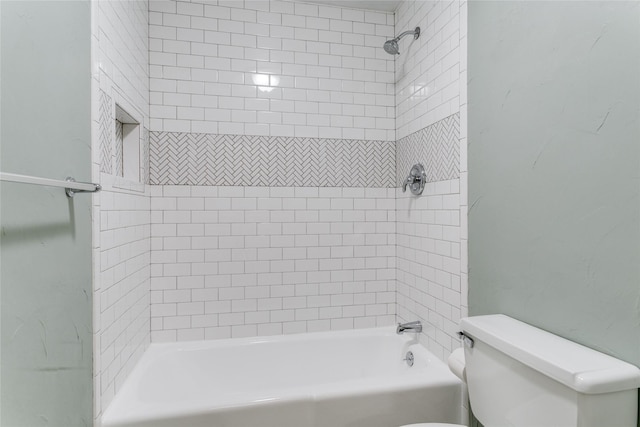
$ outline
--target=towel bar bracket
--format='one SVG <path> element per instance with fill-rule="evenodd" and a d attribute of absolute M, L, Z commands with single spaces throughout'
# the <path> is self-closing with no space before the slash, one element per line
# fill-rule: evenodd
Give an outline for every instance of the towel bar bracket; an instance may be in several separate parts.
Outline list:
<path fill-rule="evenodd" d="M 65 188 L 65 192 L 68 198 L 73 198 L 75 194 L 80 193 L 93 193 L 101 191 L 102 188 L 100 184 L 94 184 L 96 189 L 92 190 L 76 189 L 68 187 Z M 71 182 L 76 182 L 74 178 L 72 177 L 67 177 L 64 181 Z"/>
<path fill-rule="evenodd" d="M 17 174 L 0 172 L 0 181 L 47 186 L 64 188 L 67 196 L 71 198 L 78 193 L 93 193 L 98 192 L 102 189 L 101 185 L 92 183 L 76 182 L 74 178 L 68 176 L 65 181 Z"/>

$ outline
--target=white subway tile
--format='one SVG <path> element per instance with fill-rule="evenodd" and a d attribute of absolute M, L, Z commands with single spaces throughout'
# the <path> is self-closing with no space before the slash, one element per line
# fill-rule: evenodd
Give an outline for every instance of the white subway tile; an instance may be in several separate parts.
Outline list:
<path fill-rule="evenodd" d="M 211 132 L 340 138 L 377 139 L 395 138 L 393 83 L 393 58 L 381 53 L 379 47 L 393 30 L 392 14 L 358 11 L 331 7 L 270 1 L 268 13 L 264 4 L 204 6 L 202 13 L 210 19 L 206 24 L 191 16 L 191 27 L 185 25 L 184 18 L 169 19 L 167 28 L 204 30 L 204 45 L 215 45 L 216 52 L 191 45 L 191 51 L 179 57 L 173 52 L 183 48 L 176 44 L 162 45 L 165 55 L 153 59 L 168 67 L 191 67 L 190 78 L 203 82 L 202 86 L 192 86 L 151 79 L 152 92 L 194 96 L 208 95 L 215 104 L 180 104 L 180 98 L 167 98 L 176 105 L 161 105 L 205 109 L 202 119 L 198 110 L 176 110 L 175 114 L 155 122 L 174 130 L 189 125 L 189 130 L 203 129 L 207 120 L 214 122 Z M 207 339 L 247 334 L 286 333 L 319 329 L 374 326 L 380 322 L 392 322 L 395 284 L 395 247 L 395 193 L 385 190 L 344 191 L 347 202 L 332 200 L 343 195 L 341 189 L 321 188 L 310 194 L 291 188 L 270 188 L 267 197 L 234 203 L 227 198 L 251 199 L 244 195 L 213 194 L 204 201 L 204 208 L 177 208 L 168 201 L 162 219 L 168 227 L 160 230 L 169 238 L 195 229 L 191 225 L 204 224 L 204 234 L 214 240 L 192 240 L 189 250 L 205 250 L 205 263 L 217 266 L 205 284 L 246 283 L 250 276 L 232 260 L 231 249 L 258 249 L 269 265 L 265 273 L 253 273 L 261 293 L 251 296 L 248 292 L 236 301 L 258 299 L 256 307 L 242 318 L 225 317 L 224 324 L 216 323 L 218 310 L 231 314 L 231 306 L 205 306 L 205 314 L 190 316 L 194 337 L 203 332 Z M 282 311 L 281 297 L 293 297 L 294 288 L 285 288 L 282 280 L 291 280 L 292 285 L 319 284 L 332 278 L 339 282 L 323 284 L 325 292 L 339 292 L 345 285 L 340 280 L 380 280 L 381 292 L 363 295 L 360 306 L 332 294 L 328 307 L 322 299 L 305 300 L 305 304 L 318 305 L 317 311 Z M 438 242 L 438 255 L 457 253 L 455 244 L 462 236 L 456 233 L 450 211 L 459 210 L 459 200 L 440 198 L 424 205 L 419 211 L 435 210 L 442 225 L 452 229 L 424 229 L 445 235 L 449 240 Z M 266 94 L 254 89 L 256 84 L 245 79 L 221 84 L 196 71 L 201 69 L 195 50 L 211 71 L 232 71 L 234 78 L 248 73 L 283 74 L 280 87 Z M 424 113 L 413 116 L 412 108 L 404 107 L 404 94 L 398 92 L 398 129 L 414 129 L 435 112 L 452 111 L 450 104 L 423 103 Z M 420 241 L 406 238 L 411 229 L 398 227 L 398 256 L 407 255 L 414 259 L 424 255 Z M 453 283 L 460 283 L 460 261 L 425 257 L 442 268 Z M 398 262 L 399 277 L 412 283 L 425 272 L 423 267 L 406 271 L 406 263 Z M 364 242 L 372 246 L 356 250 L 370 261 L 357 256 L 353 246 L 362 245 L 362 239 L 353 232 L 370 235 Z M 446 98 L 455 97 L 456 83 L 448 76 Z M 335 259 L 309 258 L 323 256 L 331 245 L 341 248 L 328 254 L 341 257 Z M 307 42 L 303 50 L 295 51 L 300 44 L 285 42 L 296 37 Z M 179 273 L 174 260 L 168 259 L 166 272 Z M 398 90 L 411 84 L 404 76 L 398 75 Z M 438 50 L 444 61 L 453 61 L 454 53 Z M 435 195 L 456 194 L 458 189 L 450 184 L 448 190 Z M 215 316 L 200 325 L 195 318 L 204 315 Z M 169 14 L 177 12 L 169 7 L 153 6 Z M 406 312 L 399 291 L 398 312 Z M 182 37 L 197 37 L 198 32 L 184 31 Z M 265 27 L 246 23 L 257 22 L 270 27 L 267 41 Z M 236 19 L 236 26 L 216 20 Z M 262 48 L 267 54 L 253 51 L 253 46 Z M 453 25 L 446 24 L 448 32 L 455 33 Z M 171 339 L 172 335 L 158 335 L 158 339 Z M 234 95 L 241 99 L 216 100 Z M 270 298 L 264 299 L 263 289 L 268 289 Z M 418 308 L 419 313 L 428 313 L 429 308 Z M 285 44 L 295 50 L 283 52 Z M 332 199 L 328 205 L 318 197 Z M 286 271 L 291 264 L 298 272 Z M 207 215 L 211 208 L 219 216 Z M 419 13 L 426 15 L 429 11 L 423 7 Z M 268 217 L 254 209 L 270 212 Z M 304 305 L 297 310 L 317 308 Z M 344 222 L 340 225 L 329 226 L 330 222 Z M 396 26 L 409 26 L 404 22 L 396 22 Z M 255 228 L 242 223 L 251 220 Z M 419 73 L 407 76 L 418 80 Z M 414 14 L 398 14 L 409 19 Z M 260 264 L 250 264 L 252 268 L 262 268 Z M 188 268 L 188 274 L 195 274 L 194 268 Z M 260 235 L 245 237 L 246 232 Z M 343 31 L 359 33 L 345 35 Z"/>

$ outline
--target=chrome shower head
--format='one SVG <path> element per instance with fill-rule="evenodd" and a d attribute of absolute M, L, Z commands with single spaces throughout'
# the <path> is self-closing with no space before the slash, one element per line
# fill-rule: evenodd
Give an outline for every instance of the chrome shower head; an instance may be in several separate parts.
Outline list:
<path fill-rule="evenodd" d="M 383 46 L 384 50 L 389 54 L 394 55 L 399 54 L 399 47 L 396 39 L 392 39 L 385 42 Z"/>
<path fill-rule="evenodd" d="M 405 31 L 395 38 L 387 41 L 384 43 L 383 47 L 386 52 L 392 55 L 397 55 L 400 53 L 399 50 L 398 41 L 405 36 L 410 34 L 414 35 L 414 40 L 419 38 L 420 34 L 420 27 L 417 27 L 413 30 Z"/>

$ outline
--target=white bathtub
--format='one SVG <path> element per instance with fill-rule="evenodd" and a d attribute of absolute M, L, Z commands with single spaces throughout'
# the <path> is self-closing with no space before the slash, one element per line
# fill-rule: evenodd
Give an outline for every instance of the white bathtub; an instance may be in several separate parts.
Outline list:
<path fill-rule="evenodd" d="M 413 340 L 413 333 L 398 336 L 392 327 L 362 330 L 303 334 L 298 335 L 151 345 L 104 413 L 101 424 L 105 427 L 183 427 L 392 427 L 415 422 L 460 422 L 461 408 L 461 383 L 442 362 Z M 410 349 L 416 358 L 413 367 L 409 367 L 403 359 Z"/>

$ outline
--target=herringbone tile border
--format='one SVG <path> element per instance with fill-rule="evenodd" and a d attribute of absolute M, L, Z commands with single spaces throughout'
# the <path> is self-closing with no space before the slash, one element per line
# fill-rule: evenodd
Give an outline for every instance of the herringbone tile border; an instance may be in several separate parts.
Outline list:
<path fill-rule="evenodd" d="M 123 176 L 123 124 L 117 119 L 113 121 L 115 125 L 115 152 L 114 175 L 119 176 Z"/>
<path fill-rule="evenodd" d="M 395 174 L 395 143 L 391 141 L 373 141 L 338 139 L 278 137 L 161 132 L 150 133 L 150 183 L 158 185 L 284 186 L 393 187 Z"/>
<path fill-rule="evenodd" d="M 143 127 L 142 141 L 143 147 L 143 165 L 142 163 L 143 171 L 143 182 L 146 184 L 150 184 L 150 134 L 149 130 L 145 127 Z"/>
<path fill-rule="evenodd" d="M 413 164 L 421 163 L 425 166 L 428 183 L 459 178 L 460 146 L 459 140 L 460 116 L 456 113 L 398 141 L 376 141 L 337 139 L 252 136 L 240 135 L 180 133 L 176 132 L 150 132 L 149 155 L 149 183 L 159 185 L 284 186 L 361 187 L 393 187 L 401 184 Z"/>
<path fill-rule="evenodd" d="M 401 186 L 412 166 L 417 163 L 423 163 L 427 176 L 427 182 L 441 181 L 459 178 L 460 152 L 460 116 L 458 112 L 423 129 L 398 140 L 396 146 L 396 185 Z"/>
<path fill-rule="evenodd" d="M 100 161 L 100 171 L 106 173 L 112 173 L 112 143 L 113 127 L 112 106 L 111 97 L 101 90 L 100 89 L 99 102 L 99 139 Z"/>

